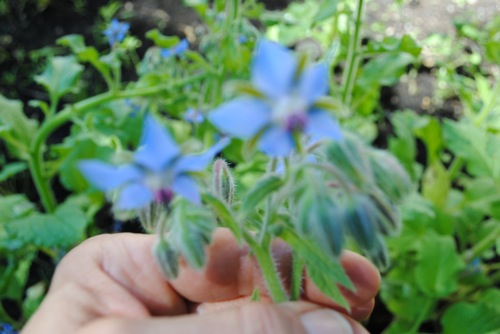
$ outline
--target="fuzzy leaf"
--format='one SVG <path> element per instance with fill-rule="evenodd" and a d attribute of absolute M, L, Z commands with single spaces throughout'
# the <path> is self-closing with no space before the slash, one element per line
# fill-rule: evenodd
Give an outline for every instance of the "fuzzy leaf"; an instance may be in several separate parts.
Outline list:
<path fill-rule="evenodd" d="M 247 214 L 253 212 L 257 207 L 260 202 L 272 193 L 278 190 L 283 185 L 283 181 L 280 177 L 275 175 L 271 175 L 257 182 L 255 186 L 249 190 L 244 199 L 241 207 L 241 211 Z"/>
<path fill-rule="evenodd" d="M 23 111 L 23 106 L 21 102 L 17 100 L 9 100 L 0 94 L 0 137 L 7 142 L 10 152 L 15 156 L 22 159 L 28 159 L 29 155 L 29 147 L 38 127 L 37 121 L 27 118 Z"/>
<path fill-rule="evenodd" d="M 489 307 L 483 304 L 474 304 L 463 302 L 459 302 L 447 309 L 441 320 L 444 334 L 467 333 L 481 334 L 492 333 L 498 333 L 497 331 L 500 327 L 500 312 Z"/>
<path fill-rule="evenodd" d="M 58 208 L 54 214 L 36 214 L 26 217 L 10 221 L 5 224 L 5 228 L 8 233 L 15 236 L 25 244 L 32 244 L 39 247 L 69 247 L 82 240 L 85 236 L 85 231 L 87 224 L 87 220 L 83 211 L 75 206 L 64 204 Z"/>
<path fill-rule="evenodd" d="M 49 94 L 51 101 L 56 101 L 61 97 L 75 88 L 78 79 L 83 70 L 83 66 L 79 64 L 74 56 L 65 56 L 63 57 L 54 57 L 50 59 L 50 61 L 42 74 L 35 76 L 34 79 L 37 83 L 45 87 Z"/>
<path fill-rule="evenodd" d="M 26 163 L 22 162 L 14 162 L 16 163 L 11 163 L 3 166 L 2 170 L 0 172 L 0 182 L 3 182 L 16 175 L 17 174 L 27 170 L 28 167 Z"/>
<path fill-rule="evenodd" d="M 457 273 L 465 266 L 459 254 L 457 254 L 453 238 L 446 236 L 439 236 L 431 235 L 422 241 L 421 246 L 419 251 L 418 262 L 415 269 L 415 275 L 416 283 L 423 292 L 429 296 L 434 297 L 444 297 L 455 291 L 458 287 L 458 277 Z"/>
<path fill-rule="evenodd" d="M 490 176 L 496 178 L 500 178 L 500 136 L 487 132 L 468 123 L 446 120 L 443 129 L 444 138 L 449 148 L 455 155 L 464 159 L 466 163 L 467 169 L 473 176 Z"/>

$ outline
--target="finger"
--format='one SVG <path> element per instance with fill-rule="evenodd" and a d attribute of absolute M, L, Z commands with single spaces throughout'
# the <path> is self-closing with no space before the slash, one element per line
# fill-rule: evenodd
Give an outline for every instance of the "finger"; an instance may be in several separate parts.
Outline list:
<path fill-rule="evenodd" d="M 77 334 L 113 334 L 117 333 L 124 334 L 175 333 L 186 333 L 215 332 L 223 334 L 242 333 L 259 333 L 268 334 L 283 333 L 300 334 L 313 333 L 318 334 L 322 333 L 357 334 L 368 333 L 360 325 L 336 312 L 328 309 L 321 308 L 315 305 L 307 303 L 289 303 L 277 305 L 257 303 L 250 303 L 239 308 L 235 308 L 202 316 L 193 315 L 170 318 L 155 318 L 140 320 L 114 319 L 107 319 L 95 322 L 82 330 Z"/>

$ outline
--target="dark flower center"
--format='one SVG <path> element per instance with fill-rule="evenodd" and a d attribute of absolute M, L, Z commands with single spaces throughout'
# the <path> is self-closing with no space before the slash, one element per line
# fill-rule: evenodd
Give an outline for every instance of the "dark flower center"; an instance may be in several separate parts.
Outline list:
<path fill-rule="evenodd" d="M 172 200 L 174 196 L 174 192 L 171 189 L 167 188 L 162 188 L 164 189 L 160 189 L 155 192 L 155 201 L 161 204 L 165 205 L 169 205 Z"/>
<path fill-rule="evenodd" d="M 307 114 L 303 113 L 296 113 L 289 116 L 285 119 L 285 124 L 284 124 L 287 131 L 291 132 L 295 132 L 297 131 L 302 132 L 305 128 L 307 124 L 308 118 L 307 119 Z"/>

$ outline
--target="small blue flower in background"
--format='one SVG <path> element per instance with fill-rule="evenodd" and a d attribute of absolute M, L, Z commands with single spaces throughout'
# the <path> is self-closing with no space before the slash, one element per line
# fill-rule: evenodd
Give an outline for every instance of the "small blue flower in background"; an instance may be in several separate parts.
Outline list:
<path fill-rule="evenodd" d="M 11 325 L 7 323 L 3 323 L 1 324 L 0 325 L 0 334 L 17 334 L 17 333 Z"/>
<path fill-rule="evenodd" d="M 180 55 L 184 53 L 185 51 L 189 49 L 189 44 L 188 40 L 184 38 L 179 43 L 172 47 L 168 49 L 162 49 L 160 55 L 161 53 L 161 57 L 166 58 L 167 58 Z"/>
<path fill-rule="evenodd" d="M 238 42 L 241 44 L 245 44 L 243 43 L 247 42 L 247 40 L 246 36 L 242 35 L 241 34 L 238 38 Z"/>
<path fill-rule="evenodd" d="M 203 122 L 204 120 L 204 116 L 202 112 L 198 110 L 191 108 L 189 108 L 184 115 L 184 120 L 190 123 L 195 124 L 199 124 Z"/>
<path fill-rule="evenodd" d="M 328 92 L 328 71 L 326 65 L 319 63 L 308 66 L 299 73 L 299 64 L 291 51 L 276 43 L 264 40 L 257 45 L 257 51 L 254 57 L 251 72 L 251 81 L 254 87 L 262 94 L 262 98 L 250 96 L 237 98 L 220 106 L 210 113 L 209 120 L 221 131 L 237 138 L 247 139 L 261 133 L 259 140 L 259 148 L 265 153 L 273 157 L 288 156 L 295 147 L 294 132 L 302 132 L 318 139 L 327 138 L 338 140 L 342 138 L 341 130 L 335 119 L 326 111 L 315 106 L 315 102 Z"/>
<path fill-rule="evenodd" d="M 121 166 L 116 166 L 96 160 L 88 160 L 80 162 L 79 169 L 89 182 L 98 189 L 106 192 L 118 190 L 119 194 L 116 205 L 117 209 L 130 210 L 142 208 L 153 201 L 157 201 L 164 204 L 168 204 L 176 193 L 196 204 L 201 203 L 200 195 L 195 181 L 189 173 L 202 171 L 213 160 L 214 156 L 230 143 L 228 138 L 221 140 L 202 154 L 183 156 L 180 149 L 167 131 L 151 116 L 147 116 L 144 122 L 143 132 L 140 146 L 135 153 L 133 163 Z"/>
<path fill-rule="evenodd" d="M 116 42 L 122 42 L 125 37 L 125 36 L 128 32 L 130 27 L 130 23 L 120 22 L 116 19 L 113 19 L 108 27 L 103 33 L 108 39 L 110 46 L 113 47 Z"/>

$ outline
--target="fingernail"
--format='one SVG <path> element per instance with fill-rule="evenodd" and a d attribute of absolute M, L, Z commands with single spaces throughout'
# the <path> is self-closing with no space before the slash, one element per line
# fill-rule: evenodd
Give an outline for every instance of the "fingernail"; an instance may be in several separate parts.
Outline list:
<path fill-rule="evenodd" d="M 305 314 L 301 316 L 300 320 L 305 329 L 308 334 L 324 334 L 328 333 L 345 334 L 353 334 L 354 332 L 348 320 L 341 315 L 337 312 L 331 310 L 323 309 L 313 311 Z"/>

